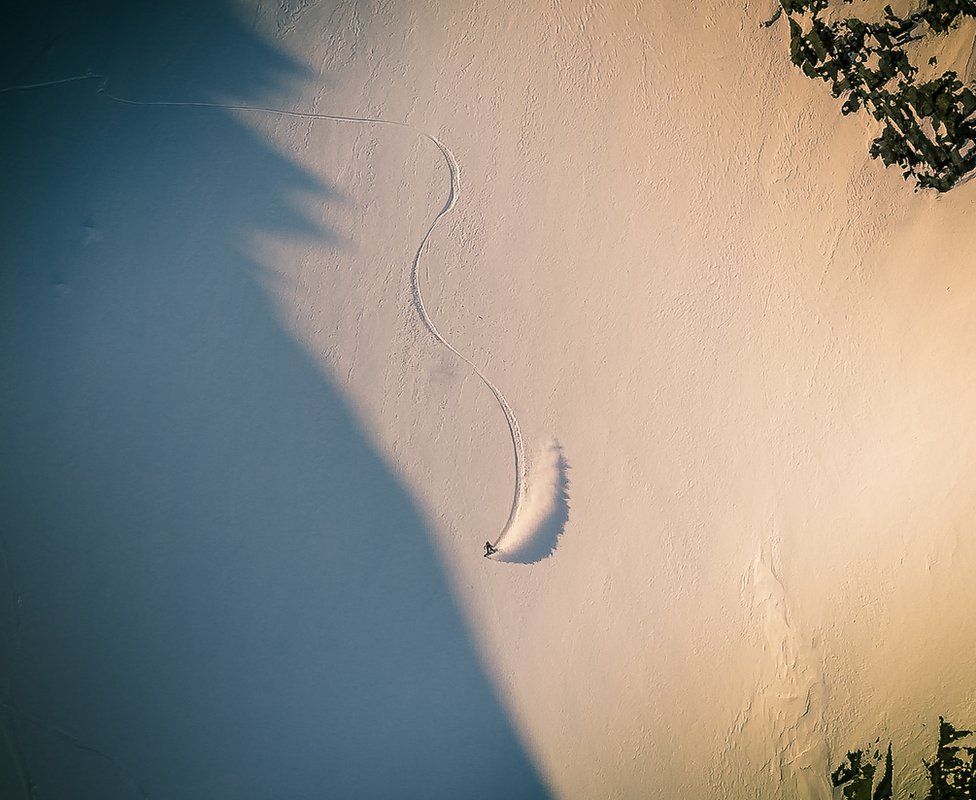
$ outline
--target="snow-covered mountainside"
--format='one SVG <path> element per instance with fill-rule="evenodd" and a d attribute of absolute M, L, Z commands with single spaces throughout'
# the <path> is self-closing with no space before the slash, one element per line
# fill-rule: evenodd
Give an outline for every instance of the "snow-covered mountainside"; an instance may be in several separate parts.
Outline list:
<path fill-rule="evenodd" d="M 10 612 L 4 615 L 4 779 L 13 797 L 32 781 L 48 796 L 432 798 L 830 798 L 829 772 L 864 742 L 894 740 L 896 786 L 916 787 L 940 717 L 973 728 L 976 618 L 976 439 L 970 434 L 976 405 L 976 185 L 922 194 L 866 153 L 875 131 L 790 64 L 786 26 L 760 27 L 776 6 L 769 0 L 496 2 L 285 0 L 275 3 L 114 3 L 11 10 L 1 69 L 4 94 L 0 373 L 0 508 Z"/>

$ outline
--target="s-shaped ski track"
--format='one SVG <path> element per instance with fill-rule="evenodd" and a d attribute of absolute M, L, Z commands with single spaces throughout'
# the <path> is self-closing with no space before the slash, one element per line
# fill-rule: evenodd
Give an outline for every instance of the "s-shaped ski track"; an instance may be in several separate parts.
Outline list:
<path fill-rule="evenodd" d="M 108 91 L 109 78 L 95 72 L 61 79 L 0 89 L 0 93 L 44 88 L 78 81 L 99 80 L 98 93 L 115 102 L 131 106 L 200 108 L 355 124 L 393 127 L 407 130 L 434 144 L 444 159 L 449 171 L 450 181 L 449 194 L 444 206 L 433 218 L 415 253 L 411 270 L 411 280 L 414 306 L 424 326 L 436 341 L 469 366 L 492 394 L 505 417 L 512 443 L 514 459 L 514 484 L 513 499 L 507 521 L 492 544 L 496 547 L 515 523 L 524 498 L 526 464 L 523 441 L 517 419 L 509 403 L 501 391 L 472 360 L 459 351 L 441 334 L 427 310 L 422 293 L 420 267 L 430 239 L 439 222 L 454 208 L 460 193 L 460 170 L 456 159 L 451 150 L 437 137 L 405 122 L 375 118 L 305 112 L 262 106 L 255 106 L 197 101 L 156 101 L 136 100 L 117 96 Z"/>

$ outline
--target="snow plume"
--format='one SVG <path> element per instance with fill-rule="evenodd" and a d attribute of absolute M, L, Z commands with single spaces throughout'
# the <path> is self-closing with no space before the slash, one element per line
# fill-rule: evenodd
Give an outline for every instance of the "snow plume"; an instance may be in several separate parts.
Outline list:
<path fill-rule="evenodd" d="M 550 440 L 541 447 L 529 466 L 529 479 L 524 501 L 513 524 L 509 527 L 496 544 L 498 552 L 494 559 L 505 562 L 528 564 L 538 562 L 552 554 L 565 527 L 569 513 L 568 490 L 568 466 L 561 447 L 555 440 Z"/>

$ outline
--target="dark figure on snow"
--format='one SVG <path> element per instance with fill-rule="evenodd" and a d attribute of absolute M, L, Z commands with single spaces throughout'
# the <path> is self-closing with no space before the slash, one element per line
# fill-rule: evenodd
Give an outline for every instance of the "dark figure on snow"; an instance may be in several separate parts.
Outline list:
<path fill-rule="evenodd" d="M 492 545 L 491 543 L 486 541 L 485 546 L 485 552 L 484 557 L 489 557 L 494 554 L 498 552 L 497 548 Z"/>

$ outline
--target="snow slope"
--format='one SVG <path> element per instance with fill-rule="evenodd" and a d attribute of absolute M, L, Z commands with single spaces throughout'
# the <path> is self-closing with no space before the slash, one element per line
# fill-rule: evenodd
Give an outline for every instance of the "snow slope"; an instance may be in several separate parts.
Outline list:
<path fill-rule="evenodd" d="M 345 125 L 318 119 L 220 113 L 296 170 L 287 189 L 247 206 L 232 246 L 244 250 L 261 287 L 252 322 L 203 306 L 200 365 L 188 377 L 225 402 L 203 366 L 228 356 L 210 341 L 228 327 L 241 337 L 269 312 L 285 341 L 234 367 L 269 408 L 280 402 L 294 421 L 263 436 L 274 470 L 245 469 L 260 493 L 266 528 L 295 531 L 287 559 L 228 545 L 241 568 L 260 558 L 281 559 L 279 581 L 339 541 L 355 572 L 324 575 L 366 603 L 365 615 L 337 589 L 313 590 L 313 569 L 300 585 L 338 610 L 328 617 L 330 635 L 356 643 L 406 597 L 409 624 L 422 626 L 429 596 L 442 622 L 415 647 L 393 640 L 424 698 L 437 697 L 437 680 L 478 691 L 483 744 L 445 754 L 439 787 L 464 787 L 469 754 L 493 743 L 521 777 L 503 790 L 564 798 L 828 798 L 827 774 L 847 749 L 879 737 L 895 740 L 897 782 L 916 780 L 940 713 L 965 727 L 976 723 L 969 682 L 974 670 L 974 438 L 976 340 L 973 183 L 940 197 L 920 193 L 867 156 L 870 129 L 789 64 L 786 27 L 760 28 L 774 4 L 717 0 L 685 3 L 560 0 L 552 3 L 334 2 L 262 4 L 237 15 L 256 36 L 297 65 L 286 82 L 257 91 L 219 86 L 205 100 L 401 122 L 406 126 Z M 486 561 L 480 548 L 512 519 L 513 433 L 491 385 L 502 391 L 530 456 L 554 437 L 560 445 L 535 458 L 552 481 L 526 484 L 526 517 L 540 520 L 523 555 Z M 362 468 L 346 474 L 334 449 L 317 452 L 316 401 L 298 376 L 276 391 L 278 348 L 290 359 L 307 360 L 331 388 Z M 373 528 L 353 525 L 361 472 L 384 490 L 366 497 L 397 497 Z M 193 100 L 193 82 L 144 86 L 136 80 L 117 91 L 141 99 Z M 451 188 L 442 153 L 425 136 L 436 137 L 455 157 L 464 192 L 431 232 Z M 337 507 L 344 510 L 322 551 L 304 552 L 301 538 Z M 464 727 L 444 701 L 432 738 L 441 747 Z M 417 313 L 411 269 L 424 241 L 420 275 L 426 313 L 455 356 Z M 37 81 L 85 70 L 67 58 L 35 68 Z M 298 657 L 294 707 L 329 678 L 307 679 Z M 383 641 L 369 638 L 369 666 L 382 683 Z M 168 276 L 132 291 L 182 296 Z M 209 505 L 188 503 L 181 526 L 195 530 Z M 178 358 L 153 368 L 163 385 L 181 374 Z M 360 588 L 386 579 L 392 569 L 398 597 Z M 247 492 L 203 481 L 249 510 Z M 458 648 L 427 674 L 423 653 Z M 415 734 L 433 724 L 410 705 L 394 721 L 421 720 Z M 76 114 L 96 100 L 76 87 L 69 99 Z M 166 501 L 186 497 L 164 478 L 158 490 Z M 366 763 L 383 763 L 363 729 Z M 337 668 L 345 680 L 359 663 L 352 655 Z M 30 548 L 21 542 L 11 560 L 31 561 Z M 300 649 L 297 636 L 284 644 L 285 662 Z M 246 174 L 253 156 L 225 169 Z M 403 796 L 432 796 L 410 783 Z M 398 566 L 394 554 L 423 551 Z M 77 362 L 68 354 L 51 376 Z M 130 361 L 146 363 L 137 342 Z M 452 684 L 450 663 L 464 666 Z"/>
<path fill-rule="evenodd" d="M 372 370 L 392 353 L 337 357 L 340 375 L 352 368 L 348 391 L 435 523 L 440 548 L 513 715 L 558 796 L 825 796 L 827 765 L 850 746 L 881 735 L 902 743 L 899 772 L 916 771 L 937 714 L 970 718 L 972 592 L 964 587 L 972 556 L 972 444 L 965 432 L 974 407 L 971 236 L 972 186 L 942 198 L 919 194 L 866 155 L 869 131 L 862 118 L 840 118 L 835 101 L 788 64 L 785 28 L 758 29 L 770 8 L 764 3 L 623 4 L 562 3 L 524 6 L 392 5 L 369 17 L 360 46 L 320 48 L 299 24 L 286 39 L 313 62 L 343 63 L 339 105 L 382 109 L 438 134 L 456 153 L 467 189 L 452 227 L 431 243 L 431 310 L 464 352 L 480 354 L 518 413 L 527 442 L 558 436 L 572 469 L 571 514 L 556 555 L 530 570 L 490 570 L 479 557 L 480 532 L 503 521 L 510 463 L 489 397 L 474 390 L 463 368 L 418 345 L 402 345 L 403 361 Z M 325 350 L 300 319 L 295 328 L 314 351 Z"/>

